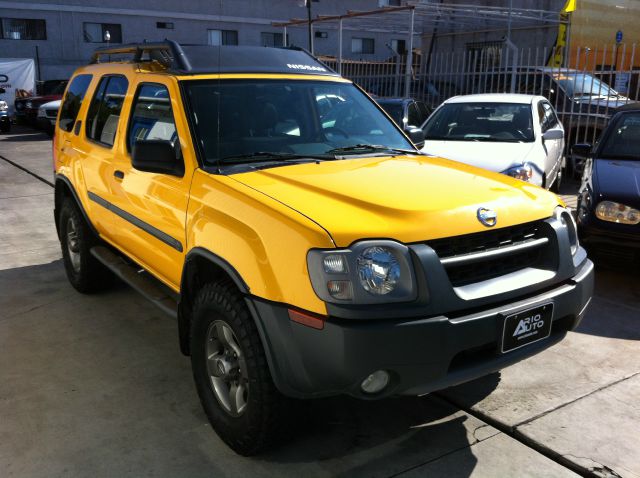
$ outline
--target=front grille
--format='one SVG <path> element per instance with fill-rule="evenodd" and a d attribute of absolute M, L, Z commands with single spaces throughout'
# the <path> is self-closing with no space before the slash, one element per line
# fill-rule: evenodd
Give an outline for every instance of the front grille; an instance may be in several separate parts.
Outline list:
<path fill-rule="evenodd" d="M 537 221 L 529 223 L 460 236 L 428 241 L 427 245 L 434 249 L 444 266 L 454 288 L 491 279 L 529 267 L 537 267 L 544 259 L 549 242 L 542 232 L 543 221 Z"/>
<path fill-rule="evenodd" d="M 52 118 L 57 117 L 58 110 L 54 109 L 46 109 L 45 112 L 46 116 Z"/>

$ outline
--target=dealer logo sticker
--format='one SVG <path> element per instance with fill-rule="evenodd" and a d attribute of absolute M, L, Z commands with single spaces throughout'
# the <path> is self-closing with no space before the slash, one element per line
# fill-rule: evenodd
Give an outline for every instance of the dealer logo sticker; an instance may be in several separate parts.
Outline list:
<path fill-rule="evenodd" d="M 544 327 L 544 320 L 541 314 L 537 314 L 532 316 L 521 319 L 516 328 L 513 335 L 518 341 L 536 334 L 541 329 Z"/>

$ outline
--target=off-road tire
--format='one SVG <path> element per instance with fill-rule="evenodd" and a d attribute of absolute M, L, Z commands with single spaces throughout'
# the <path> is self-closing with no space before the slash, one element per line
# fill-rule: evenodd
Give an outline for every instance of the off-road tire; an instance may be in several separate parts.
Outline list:
<path fill-rule="evenodd" d="M 113 283 L 113 274 L 90 253 L 90 248 L 99 243 L 98 239 L 88 226 L 83 216 L 74 200 L 70 198 L 64 198 L 58 220 L 61 246 L 64 266 L 69 281 L 76 290 L 85 294 L 97 292 L 106 288 Z M 76 235 L 76 267 L 74 265 L 69 247 L 69 239 L 70 221 L 74 224 Z"/>
<path fill-rule="evenodd" d="M 285 409 L 289 400 L 276 389 L 270 373 L 262 343 L 255 323 L 241 295 L 230 280 L 205 284 L 198 292 L 193 304 L 190 343 L 192 367 L 196 388 L 206 414 L 213 428 L 222 440 L 237 453 L 244 456 L 254 455 L 281 441 L 284 424 Z M 209 328 L 214 321 L 223 321 L 230 326 L 244 357 L 248 384 L 247 404 L 241 416 L 232 416 L 222 407 L 213 390 L 211 377 L 207 367 L 207 341 Z"/>

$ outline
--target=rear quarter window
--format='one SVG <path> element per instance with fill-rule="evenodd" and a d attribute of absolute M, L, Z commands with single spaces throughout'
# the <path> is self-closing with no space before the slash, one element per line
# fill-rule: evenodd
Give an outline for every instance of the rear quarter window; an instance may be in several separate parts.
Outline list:
<path fill-rule="evenodd" d="M 72 130 L 81 106 L 84 97 L 92 79 L 92 75 L 86 74 L 75 76 L 66 93 L 61 107 L 59 123 L 59 127 L 65 131 L 69 132 Z"/>

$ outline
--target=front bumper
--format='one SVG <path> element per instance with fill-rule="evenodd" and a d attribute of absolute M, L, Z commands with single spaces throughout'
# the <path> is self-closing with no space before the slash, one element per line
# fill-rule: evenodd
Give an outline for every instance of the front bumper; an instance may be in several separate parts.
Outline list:
<path fill-rule="evenodd" d="M 491 306 L 462 315 L 450 314 L 413 319 L 328 319 L 322 331 L 289 321 L 287 306 L 255 299 L 247 299 L 259 326 L 274 381 L 281 392 L 290 396 L 302 398 L 347 394 L 360 398 L 380 398 L 391 395 L 419 395 L 442 389 L 489 374 L 535 354 L 562 340 L 567 331 L 574 329 L 581 321 L 592 295 L 594 283 L 593 263 L 585 258 L 574 277 L 552 288 L 522 297 L 498 306 Z M 504 316 L 550 302 L 554 304 L 551 336 L 505 354 L 499 352 Z M 371 372 L 382 369 L 388 371 L 392 378 L 390 385 L 379 394 L 367 395 L 361 391 L 360 384 Z"/>

